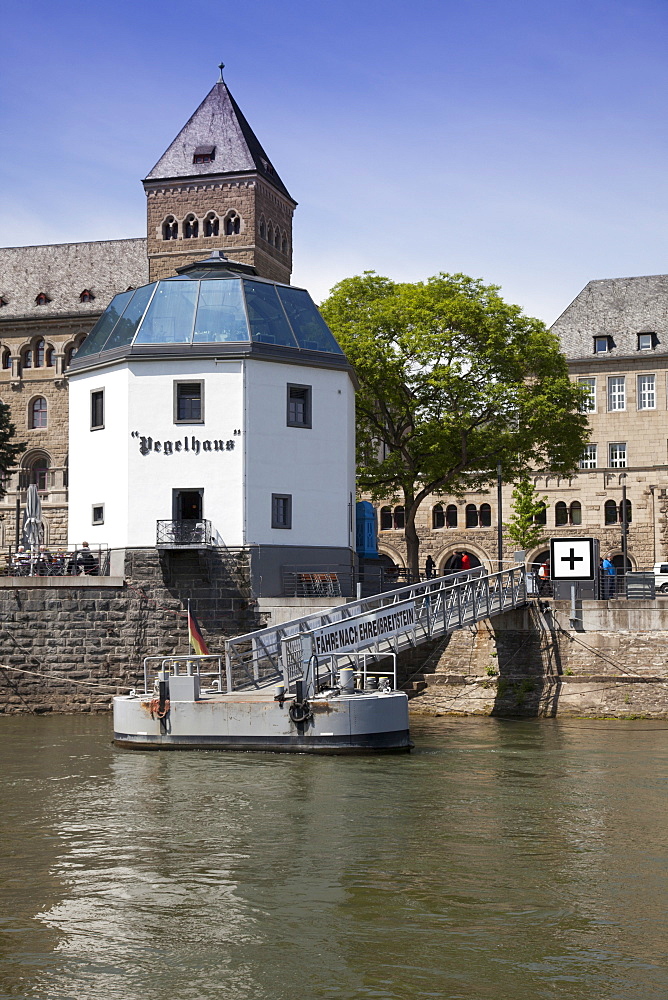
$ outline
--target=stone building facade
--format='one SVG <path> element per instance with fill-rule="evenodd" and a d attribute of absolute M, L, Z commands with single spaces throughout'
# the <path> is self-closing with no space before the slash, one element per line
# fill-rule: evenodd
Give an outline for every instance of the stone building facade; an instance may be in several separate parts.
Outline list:
<path fill-rule="evenodd" d="M 622 489 L 627 487 L 629 569 L 650 569 L 655 562 L 668 561 L 668 274 L 591 281 L 551 327 L 559 338 L 572 378 L 588 387 L 591 442 L 581 460 L 579 473 L 570 480 L 536 474 L 535 487 L 547 498 L 545 537 L 592 536 L 600 540 L 600 551 L 622 567 Z M 489 493 L 470 494 L 458 499 L 446 495 L 432 497 L 423 505 L 418 518 L 422 562 L 431 553 L 439 572 L 447 569 L 455 553 L 463 550 L 490 569 L 496 569 L 498 511 L 495 488 Z M 396 503 L 378 504 L 379 550 L 386 560 L 405 567 L 405 550 L 402 527 L 403 509 Z M 503 486 L 502 519 L 507 521 L 511 513 L 512 484 Z M 545 545 L 526 554 L 530 564 L 543 559 Z M 506 561 L 512 560 L 512 545 L 506 542 Z"/>
<path fill-rule="evenodd" d="M 219 248 L 241 262 L 253 265 L 262 277 L 289 284 L 292 266 L 292 216 L 296 205 L 221 77 L 143 182 L 147 198 L 147 236 L 142 238 L 55 245 L 0 248 L 0 400 L 9 405 L 18 440 L 28 445 L 18 468 L 6 477 L 7 492 L 0 502 L 0 547 L 6 552 L 17 540 L 16 502 L 24 503 L 28 484 L 36 483 L 42 499 L 45 540 L 51 548 L 64 547 L 67 541 L 68 389 L 64 373 L 73 355 L 115 294 L 176 273 L 176 269 Z"/>

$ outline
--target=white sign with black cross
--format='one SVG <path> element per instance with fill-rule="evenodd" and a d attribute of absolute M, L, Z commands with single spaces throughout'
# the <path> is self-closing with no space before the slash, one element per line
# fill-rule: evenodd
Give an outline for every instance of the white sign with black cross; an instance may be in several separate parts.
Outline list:
<path fill-rule="evenodd" d="M 595 538 L 565 538 L 557 539 L 553 538 L 550 542 L 551 550 L 550 573 L 552 581 L 587 581 L 595 578 L 597 568 L 595 554 Z"/>

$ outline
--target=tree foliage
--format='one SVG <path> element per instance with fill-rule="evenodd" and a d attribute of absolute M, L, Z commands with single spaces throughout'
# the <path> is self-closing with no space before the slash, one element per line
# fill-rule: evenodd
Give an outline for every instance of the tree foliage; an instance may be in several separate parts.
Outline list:
<path fill-rule="evenodd" d="M 357 413 L 358 485 L 376 501 L 401 496 L 405 507 L 405 532 L 410 569 L 417 574 L 419 562 L 419 543 L 414 520 L 422 501 L 435 491 L 457 495 L 486 487 L 495 479 L 497 461 L 501 461 L 506 482 L 519 477 L 529 467 L 540 467 L 564 475 L 575 470 L 587 436 L 587 417 L 579 411 L 583 392 L 569 380 L 566 363 L 555 338 L 540 321 L 524 315 L 520 307 L 503 302 L 497 287 L 460 274 L 441 274 L 416 284 L 396 283 L 371 271 L 339 282 L 320 308 L 355 370 L 359 383 Z"/>
<path fill-rule="evenodd" d="M 5 496 L 6 492 L 5 478 L 4 474 L 8 472 L 15 467 L 17 459 L 25 450 L 26 444 L 14 442 L 15 428 L 10 419 L 10 410 L 7 404 L 0 402 L 0 498 Z"/>
<path fill-rule="evenodd" d="M 518 549 L 531 549 L 546 542 L 544 519 L 544 512 L 547 508 L 547 496 L 540 497 L 535 487 L 529 478 L 525 476 L 519 480 L 512 492 L 512 513 L 508 523 L 504 525 L 507 536 L 517 545 Z"/>

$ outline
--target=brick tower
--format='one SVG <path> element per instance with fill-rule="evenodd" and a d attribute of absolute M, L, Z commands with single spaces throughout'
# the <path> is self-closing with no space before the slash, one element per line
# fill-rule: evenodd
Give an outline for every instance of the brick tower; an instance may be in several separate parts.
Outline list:
<path fill-rule="evenodd" d="M 292 266 L 292 217 L 296 205 L 271 163 L 223 80 L 221 63 L 221 77 L 143 182 L 147 197 L 147 246 L 150 280 L 173 275 L 178 267 L 200 259 L 214 249 L 221 249 L 235 260 L 254 265 L 260 276 L 289 284 Z"/>

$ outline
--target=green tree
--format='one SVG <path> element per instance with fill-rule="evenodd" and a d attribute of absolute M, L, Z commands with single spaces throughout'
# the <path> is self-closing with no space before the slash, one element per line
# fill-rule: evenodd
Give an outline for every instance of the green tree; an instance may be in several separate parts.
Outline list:
<path fill-rule="evenodd" d="M 15 435 L 15 428 L 10 419 L 10 410 L 6 403 L 0 402 L 0 498 L 5 496 L 6 492 L 5 478 L 4 474 L 8 472 L 15 467 L 18 458 L 26 449 L 26 443 L 15 443 L 13 439 Z"/>
<path fill-rule="evenodd" d="M 416 284 L 395 283 L 370 271 L 337 283 L 321 310 L 352 364 L 358 377 L 357 410 L 358 486 L 375 500 L 402 498 L 405 509 L 405 534 L 409 567 L 417 575 L 419 564 L 419 541 L 414 520 L 422 502 L 436 491 L 457 495 L 488 487 L 495 479 L 497 462 L 501 460 L 506 481 L 515 479 L 530 466 L 567 474 L 575 469 L 587 438 L 587 417 L 579 411 L 583 392 L 569 380 L 565 361 L 557 340 L 540 321 L 523 315 L 520 307 L 503 302 L 496 287 L 460 274 L 441 274 Z"/>
<path fill-rule="evenodd" d="M 546 541 L 544 518 L 544 513 L 547 508 L 547 496 L 540 497 L 533 484 L 527 476 L 523 476 L 518 482 L 512 492 L 512 514 L 508 523 L 503 525 L 509 539 L 515 543 L 519 549 L 529 549 L 542 544 Z"/>

